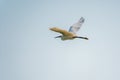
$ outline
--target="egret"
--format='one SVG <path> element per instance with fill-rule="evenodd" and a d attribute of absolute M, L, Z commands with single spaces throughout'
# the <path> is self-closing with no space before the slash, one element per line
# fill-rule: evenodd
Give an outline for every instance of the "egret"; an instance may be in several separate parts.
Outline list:
<path fill-rule="evenodd" d="M 61 38 L 61 40 L 71 40 L 77 38 L 79 38 L 87 40 L 89 39 L 86 37 L 77 36 L 76 33 L 81 27 L 85 20 L 82 16 L 79 21 L 71 26 L 69 30 L 69 31 L 61 29 L 57 27 L 53 27 L 49 29 L 55 32 L 57 32 L 63 34 L 54 38 Z"/>

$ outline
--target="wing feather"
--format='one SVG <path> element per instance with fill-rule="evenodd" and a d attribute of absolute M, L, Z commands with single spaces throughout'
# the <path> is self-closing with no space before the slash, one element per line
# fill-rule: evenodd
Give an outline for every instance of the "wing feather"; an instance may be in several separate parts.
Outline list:
<path fill-rule="evenodd" d="M 71 26 L 69 30 L 69 32 L 76 33 L 81 27 L 84 22 L 84 20 L 85 20 L 82 16 L 79 21 Z"/>

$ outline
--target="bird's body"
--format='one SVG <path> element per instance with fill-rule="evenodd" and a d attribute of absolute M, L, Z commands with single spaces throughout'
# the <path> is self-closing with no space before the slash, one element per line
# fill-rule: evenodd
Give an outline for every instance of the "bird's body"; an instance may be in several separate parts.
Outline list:
<path fill-rule="evenodd" d="M 71 26 L 69 30 L 69 31 L 61 29 L 56 27 L 50 28 L 50 30 L 63 34 L 54 38 L 61 38 L 61 40 L 71 40 L 76 38 L 80 38 L 88 40 L 88 38 L 86 37 L 80 37 L 76 35 L 76 33 L 80 28 L 81 27 L 83 22 L 84 22 L 84 18 L 82 16 L 79 21 Z"/>
<path fill-rule="evenodd" d="M 57 38 L 61 37 L 61 41 L 62 40 L 75 39 L 72 37 L 76 36 L 74 33 L 70 32 L 67 31 L 56 27 L 52 27 L 54 28 L 50 28 L 50 30 L 61 33 L 63 35 L 55 37 L 56 38 Z"/>

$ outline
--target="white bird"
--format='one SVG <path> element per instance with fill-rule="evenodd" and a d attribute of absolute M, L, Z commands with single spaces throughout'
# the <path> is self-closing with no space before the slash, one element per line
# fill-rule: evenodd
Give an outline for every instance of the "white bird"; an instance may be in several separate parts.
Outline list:
<path fill-rule="evenodd" d="M 61 40 L 71 40 L 77 38 L 85 39 L 88 40 L 88 38 L 86 37 L 81 37 L 76 35 L 76 33 L 80 28 L 84 22 L 85 20 L 82 16 L 79 21 L 71 26 L 69 30 L 70 31 L 68 31 L 55 27 L 49 29 L 56 32 L 63 34 L 54 38 L 61 38 Z"/>

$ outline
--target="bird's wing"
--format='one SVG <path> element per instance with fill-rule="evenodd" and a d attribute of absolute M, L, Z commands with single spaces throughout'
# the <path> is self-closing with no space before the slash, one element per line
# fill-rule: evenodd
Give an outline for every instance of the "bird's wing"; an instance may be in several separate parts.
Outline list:
<path fill-rule="evenodd" d="M 65 36 L 70 36 L 74 34 L 72 33 L 67 31 L 56 27 L 52 27 L 54 28 L 50 28 L 50 30 L 60 33 Z"/>
<path fill-rule="evenodd" d="M 71 26 L 69 30 L 69 32 L 71 32 L 75 34 L 80 28 L 84 22 L 85 20 L 82 16 L 79 21 Z"/>

